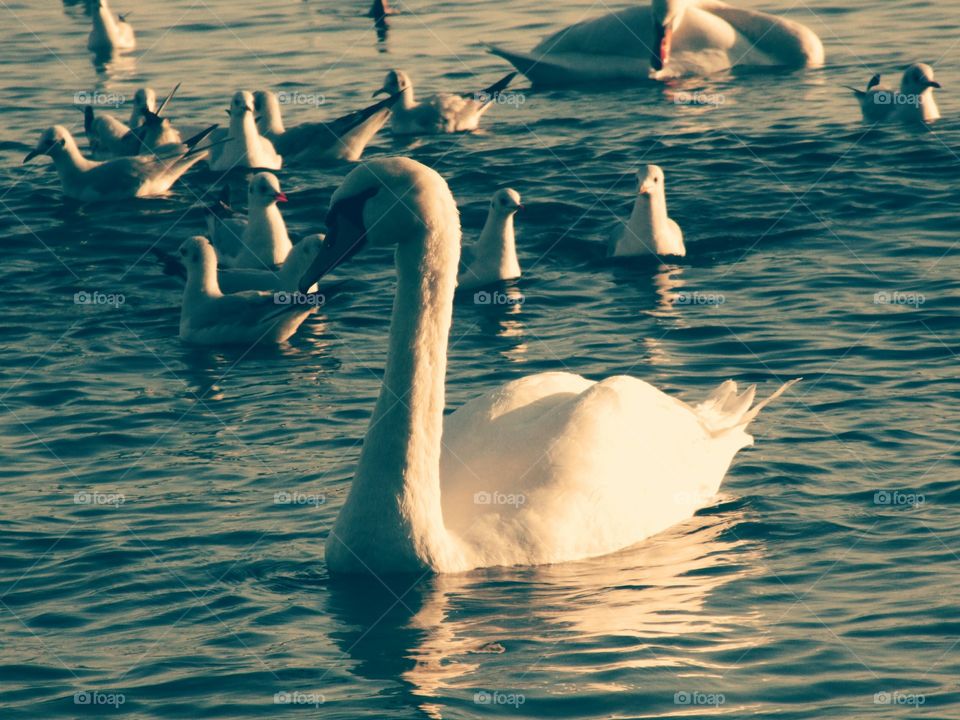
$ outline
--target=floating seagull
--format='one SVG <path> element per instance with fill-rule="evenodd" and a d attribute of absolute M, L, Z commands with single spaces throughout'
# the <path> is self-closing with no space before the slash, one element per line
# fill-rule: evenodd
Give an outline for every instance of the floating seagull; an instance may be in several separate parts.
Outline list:
<path fill-rule="evenodd" d="M 194 149 L 168 157 L 145 156 L 123 157 L 105 161 L 96 161 L 85 158 L 80 152 L 74 138 L 66 128 L 58 125 L 44 131 L 35 149 L 24 158 L 24 164 L 42 153 L 51 157 L 58 172 L 65 196 L 85 201 L 154 196 L 165 194 L 175 182 L 195 164 L 206 156 L 206 149 Z"/>
<path fill-rule="evenodd" d="M 85 120 L 85 131 L 94 159 L 104 159 L 125 154 L 118 151 L 123 145 L 124 138 L 134 129 L 142 125 L 147 111 L 157 113 L 157 100 L 155 92 L 151 88 L 145 87 L 137 89 L 133 101 L 130 119 L 127 124 L 107 113 L 95 113 L 92 106 L 84 106 Z"/>
<path fill-rule="evenodd" d="M 793 384 L 786 383 L 766 400 L 754 405 L 755 386 L 739 394 L 736 383 L 726 380 L 700 404 L 693 407 L 637 378 L 615 375 L 597 382 L 566 372 L 545 372 L 524 377 L 484 392 L 445 417 L 445 374 L 461 236 L 457 206 L 447 184 L 435 171 L 405 157 L 367 160 L 351 172 L 331 198 L 325 250 L 300 282 L 307 287 L 366 245 L 395 248 L 397 279 L 383 379 L 349 492 L 326 542 L 326 561 L 330 573 L 396 573 L 463 572 L 482 567 L 557 563 L 604 555 L 635 544 L 690 517 L 716 494 L 737 451 L 753 442 L 746 429 L 762 409 Z"/>
<path fill-rule="evenodd" d="M 498 282 L 519 278 L 521 273 L 516 251 L 514 227 L 514 216 L 522 207 L 520 194 L 514 190 L 507 188 L 499 190 L 492 196 L 486 221 L 478 241 L 472 247 L 464 249 L 464 254 L 470 253 L 471 257 L 465 259 L 463 263 L 464 268 L 458 279 L 458 287 L 462 289 L 470 289 Z"/>
<path fill-rule="evenodd" d="M 339 160 L 354 162 L 359 160 L 367 144 L 386 123 L 390 116 L 390 106 L 400 98 L 398 94 L 358 111 L 353 112 L 328 122 L 311 122 L 288 128 L 284 126 L 278 96 L 270 91 L 258 91 L 253 94 L 257 125 L 261 135 L 269 139 L 286 162 L 294 164 L 316 164 L 333 162 Z"/>
<path fill-rule="evenodd" d="M 545 38 L 528 53 L 516 52 L 495 46 L 487 46 L 491 52 L 507 60 L 535 84 L 557 86 L 606 81 L 632 81 L 667 78 L 690 74 L 701 75 L 726 70 L 733 66 L 821 67 L 824 61 L 823 45 L 816 34 L 801 23 L 756 11 L 736 8 L 718 0 L 653 0 L 650 5 L 632 7 L 575 24 Z"/>
<path fill-rule="evenodd" d="M 272 269 L 284 262 L 292 248 L 284 220 L 277 206 L 278 202 L 287 202 L 287 196 L 282 192 L 277 177 L 270 172 L 261 172 L 252 177 L 248 186 L 248 203 L 246 219 L 235 213 L 223 199 L 211 207 L 207 220 L 208 233 L 217 252 L 219 264 L 230 268 Z"/>
<path fill-rule="evenodd" d="M 610 255 L 620 257 L 652 254 L 657 255 L 686 256 L 682 230 L 675 221 L 668 217 L 663 169 L 655 165 L 647 165 L 637 173 L 638 192 L 629 221 L 618 225 L 611 238 Z"/>
<path fill-rule="evenodd" d="M 84 127 L 95 158 L 103 158 L 150 154 L 170 154 L 191 149 L 218 126 L 214 125 L 187 141 L 183 141 L 180 134 L 162 114 L 169 102 L 180 86 L 179 82 L 160 104 L 153 109 L 145 108 L 140 112 L 140 123 L 130 129 L 109 115 L 97 115 L 90 104 L 85 107 Z M 127 129 L 123 136 L 119 134 L 123 129 Z"/>
<path fill-rule="evenodd" d="M 97 52 L 120 51 L 133 50 L 136 45 L 133 28 L 126 20 L 124 15 L 120 15 L 115 19 L 108 5 L 106 0 L 97 0 L 92 16 L 93 26 L 88 38 L 88 49 Z"/>
<path fill-rule="evenodd" d="M 940 82 L 935 81 L 933 67 L 923 63 L 918 63 L 908 66 L 903 75 L 899 92 L 895 92 L 885 86 L 880 86 L 880 74 L 873 75 L 865 91 L 848 86 L 844 86 L 854 92 L 860 104 L 864 120 L 873 124 L 891 120 L 906 122 L 934 122 L 941 117 L 934 95 L 933 90 L 941 88 Z"/>
<path fill-rule="evenodd" d="M 237 91 L 233 96 L 230 107 L 227 112 L 230 117 L 230 125 L 225 134 L 229 141 L 212 148 L 209 163 L 212 170 L 219 171 L 227 171 L 237 168 L 279 170 L 282 164 L 282 157 L 278 154 L 270 140 L 259 134 L 254 118 L 253 95 L 247 91 Z M 211 139 L 219 141 L 222 137 L 218 136 Z"/>
<path fill-rule="evenodd" d="M 392 70 L 387 73 L 383 87 L 373 95 L 402 93 L 402 101 L 392 107 L 391 129 L 394 134 L 429 134 L 463 132 L 476 130 L 482 116 L 497 98 L 499 92 L 507 87 L 517 73 L 511 73 L 482 91 L 465 95 L 437 94 L 421 102 L 416 102 L 412 84 L 408 75 L 402 70 Z"/>
<path fill-rule="evenodd" d="M 299 301 L 306 296 L 291 298 L 289 294 L 252 291 L 224 295 L 218 284 L 216 254 L 210 242 L 202 236 L 196 236 L 184 241 L 178 252 L 187 272 L 180 317 L 180 338 L 187 343 L 208 345 L 270 343 L 282 343 L 293 335 L 306 318 L 316 309 L 316 305 Z"/>

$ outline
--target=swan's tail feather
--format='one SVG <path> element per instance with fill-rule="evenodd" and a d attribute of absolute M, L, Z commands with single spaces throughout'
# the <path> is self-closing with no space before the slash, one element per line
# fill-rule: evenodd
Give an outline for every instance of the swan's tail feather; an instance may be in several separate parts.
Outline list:
<path fill-rule="evenodd" d="M 744 429 L 754 420 L 761 410 L 802 378 L 797 378 L 783 384 L 777 391 L 751 408 L 756 395 L 756 386 L 752 385 L 741 394 L 737 394 L 737 384 L 731 380 L 727 380 L 719 386 L 701 403 L 694 408 L 696 413 L 712 433 L 717 434 L 736 428 Z"/>

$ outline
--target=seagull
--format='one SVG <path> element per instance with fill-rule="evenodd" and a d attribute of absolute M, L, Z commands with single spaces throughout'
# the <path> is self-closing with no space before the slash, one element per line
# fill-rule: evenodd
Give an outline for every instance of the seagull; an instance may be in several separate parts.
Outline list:
<path fill-rule="evenodd" d="M 179 82 L 158 106 L 154 97 L 154 108 L 144 107 L 140 110 L 135 103 L 134 114 L 139 117 L 139 122 L 130 128 L 109 115 L 97 115 L 91 105 L 84 106 L 84 128 L 95 158 L 101 159 L 144 154 L 171 154 L 180 150 L 182 146 L 189 150 L 218 126 L 216 124 L 187 141 L 183 141 L 180 134 L 162 114 L 167 105 L 180 86 Z"/>
<path fill-rule="evenodd" d="M 195 164 L 206 156 L 206 149 L 194 149 L 167 157 L 144 156 L 124 157 L 106 161 L 96 161 L 85 158 L 81 153 L 74 138 L 65 127 L 57 125 L 44 131 L 36 147 L 23 159 L 24 164 L 42 153 L 51 157 L 58 172 L 65 196 L 84 201 L 91 201 L 152 196 L 165 194 L 175 182 Z"/>
<path fill-rule="evenodd" d="M 648 165 L 637 173 L 638 185 L 638 192 L 632 213 L 627 223 L 621 223 L 614 231 L 611 238 L 610 255 L 618 257 L 635 256 L 643 256 L 649 254 L 671 256 L 685 256 L 686 252 L 681 229 L 676 222 L 668 217 L 665 193 L 664 173 L 660 166 Z"/>
<path fill-rule="evenodd" d="M 182 301 L 179 337 L 187 343 L 205 345 L 282 343 L 292 336 L 303 322 L 317 308 L 308 295 L 252 291 L 224 294 L 218 284 L 216 253 L 208 240 L 200 235 L 185 240 L 178 252 L 187 272 L 187 278 Z"/>
<path fill-rule="evenodd" d="M 254 107 L 258 129 L 261 135 L 269 139 L 288 163 L 299 164 L 329 163 L 341 160 L 355 162 L 359 160 L 367 144 L 386 123 L 390 116 L 390 107 L 400 97 L 399 93 L 360 110 L 344 115 L 329 122 L 316 122 L 306 123 L 290 128 L 284 128 L 278 95 L 270 91 L 256 91 L 254 95 Z"/>
<path fill-rule="evenodd" d="M 230 125 L 226 135 L 229 141 L 212 149 L 209 163 L 212 170 L 219 171 L 228 171 L 237 167 L 254 169 L 279 170 L 282 164 L 282 157 L 278 154 L 270 140 L 259 134 L 254 118 L 253 95 L 247 91 L 237 91 L 233 96 L 230 107 L 227 112 L 230 117 Z"/>
<path fill-rule="evenodd" d="M 895 92 L 884 86 L 880 86 L 880 74 L 875 74 L 864 91 L 845 86 L 854 92 L 860 104 L 864 120 L 874 124 L 890 120 L 905 122 L 918 122 L 931 123 L 942 117 L 932 91 L 943 87 L 934 78 L 934 69 L 925 63 L 916 63 L 907 67 L 903 74 L 899 92 Z"/>
<path fill-rule="evenodd" d="M 277 205 L 287 201 L 287 196 L 282 192 L 277 177 L 270 172 L 261 172 L 252 177 L 248 186 L 248 205 L 246 218 L 239 217 L 223 199 L 210 208 L 207 223 L 208 234 L 217 253 L 219 264 L 230 268 L 272 269 L 284 262 L 292 248 L 285 223 Z"/>
<path fill-rule="evenodd" d="M 476 130 L 483 115 L 497 98 L 498 94 L 508 86 L 517 73 L 510 73 L 497 82 L 481 91 L 464 95 L 440 94 L 432 96 L 421 102 L 416 101 L 411 80 L 403 70 L 392 70 L 387 73 L 383 87 L 373 95 L 402 93 L 402 102 L 392 107 L 391 129 L 394 134 L 414 135 L 463 132 Z"/>
<path fill-rule="evenodd" d="M 157 100 L 155 92 L 150 87 L 143 87 L 136 91 L 129 121 L 125 123 L 110 114 L 102 113 L 94 115 L 92 107 L 84 105 L 85 121 L 85 131 L 92 152 L 95 159 L 102 159 L 118 156 L 114 149 L 118 147 L 124 138 L 131 130 L 143 124 L 146 111 L 157 112 Z"/>
<path fill-rule="evenodd" d="M 514 216 L 518 210 L 522 209 L 521 198 L 518 192 L 508 187 L 497 191 L 491 198 L 487 219 L 478 241 L 471 247 L 464 250 L 465 257 L 469 251 L 472 257 L 464 258 L 463 267 L 458 279 L 458 287 L 462 289 L 471 289 L 502 281 L 516 279 L 522 275 L 516 252 L 514 228 Z"/>
<path fill-rule="evenodd" d="M 115 19 L 108 5 L 106 0 L 96 0 L 96 5 L 92 14 L 93 27 L 88 37 L 88 49 L 96 52 L 119 51 L 133 50 L 136 46 L 136 42 L 132 26 L 126 20 L 126 16 L 120 15 Z"/>

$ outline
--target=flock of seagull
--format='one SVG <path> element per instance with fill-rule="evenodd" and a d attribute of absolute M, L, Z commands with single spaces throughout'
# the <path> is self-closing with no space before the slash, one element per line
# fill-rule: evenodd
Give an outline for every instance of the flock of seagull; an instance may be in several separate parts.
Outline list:
<path fill-rule="evenodd" d="M 92 157 L 86 158 L 65 126 L 47 128 L 24 162 L 44 153 L 53 159 L 66 196 L 86 201 L 162 195 L 197 162 L 223 173 L 237 169 L 250 174 L 245 217 L 222 198 L 207 209 L 207 235 L 190 237 L 169 260 L 186 273 L 179 334 L 185 342 L 203 344 L 284 342 L 315 309 L 317 281 L 370 244 L 396 248 L 397 283 L 383 383 L 350 492 L 326 547 L 331 572 L 449 572 L 487 566 L 559 562 L 604 554 L 631 545 L 689 516 L 717 491 L 735 453 L 753 441 L 746 428 L 764 406 L 792 385 L 788 382 L 765 401 L 754 405 L 754 387 L 742 393 L 728 380 L 697 406 L 686 405 L 638 379 L 618 376 L 595 382 L 565 372 L 522 377 L 443 416 L 447 342 L 456 288 L 477 287 L 520 278 L 513 224 L 522 197 L 507 187 L 494 193 L 480 238 L 461 255 L 461 230 L 456 203 L 442 176 L 409 158 L 379 158 L 358 163 L 331 198 L 325 232 L 292 243 L 278 206 L 287 199 L 274 172 L 287 165 L 359 161 L 368 142 L 389 122 L 394 135 L 472 132 L 519 71 L 537 85 L 573 85 L 603 81 L 661 80 L 742 66 L 817 67 L 824 63 L 823 46 L 814 32 L 797 22 L 711 0 L 655 0 L 565 28 L 527 52 L 489 47 L 517 69 L 481 91 L 463 95 L 439 94 L 418 101 L 408 74 L 391 69 L 378 92 L 387 98 L 334 120 L 286 127 L 276 93 L 237 91 L 228 105 L 229 127 L 211 125 L 185 138 L 163 114 L 179 86 L 161 100 L 147 87 L 137 92 L 128 122 L 85 108 L 84 128 Z M 681 228 L 668 216 L 663 168 L 648 164 L 637 173 L 637 195 L 629 220 L 618 223 L 608 242 L 611 255 L 684 256 L 686 249 Z M 905 71 L 899 93 L 880 86 L 879 75 L 857 94 L 865 121 L 932 121 L 940 117 L 932 91 L 939 86 L 929 65 L 914 64 Z M 121 53 L 135 48 L 135 32 L 123 16 L 116 17 L 104 0 L 93 0 L 89 48 Z M 478 503 L 469 498 L 492 492 L 523 501 Z"/>

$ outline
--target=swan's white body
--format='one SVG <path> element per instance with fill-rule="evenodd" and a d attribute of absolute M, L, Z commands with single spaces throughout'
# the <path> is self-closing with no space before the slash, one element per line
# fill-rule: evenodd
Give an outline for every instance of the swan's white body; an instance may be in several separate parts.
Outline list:
<path fill-rule="evenodd" d="M 278 154 L 270 140 L 259 133 L 254 118 L 254 106 L 253 95 L 247 91 L 237 91 L 233 97 L 228 113 L 230 117 L 230 125 L 225 134 L 211 135 L 211 140 L 218 142 L 228 138 L 227 142 L 212 147 L 209 164 L 213 171 L 229 171 L 236 168 L 251 169 L 279 170 L 282 165 L 282 157 Z"/>
<path fill-rule="evenodd" d="M 286 293 L 257 292 L 253 291 L 223 295 L 218 283 L 215 251 L 206 238 L 196 236 L 185 241 L 178 252 L 188 273 L 181 307 L 180 338 L 187 343 L 205 345 L 216 345 L 268 343 L 281 343 L 293 335 L 309 314 L 316 310 L 312 305 L 286 302 Z"/>
<path fill-rule="evenodd" d="M 520 195 L 514 190 L 507 188 L 498 191 L 493 195 L 485 224 L 478 240 L 469 250 L 471 257 L 458 277 L 458 287 L 465 289 L 475 288 L 497 282 L 515 279 L 521 277 L 521 270 L 517 256 L 514 227 L 514 215 L 522 207 Z"/>
<path fill-rule="evenodd" d="M 273 269 L 285 261 L 291 251 L 292 246 L 285 223 L 277 204 L 287 200 L 276 177 L 272 173 L 264 172 L 253 176 L 248 187 L 248 203 L 246 220 L 240 217 L 220 217 L 212 212 L 208 217 L 208 233 L 216 251 L 219 264 L 232 268 L 247 268 L 256 270 Z"/>
<path fill-rule="evenodd" d="M 482 117 L 490 108 L 499 92 L 507 86 L 515 74 L 510 74 L 488 88 L 469 95 L 458 95 L 443 93 L 431 96 L 421 102 L 416 100 L 411 80 L 403 70 L 392 70 L 387 75 L 383 87 L 376 93 L 401 94 L 400 99 L 393 107 L 390 123 L 392 133 L 400 135 L 418 135 L 468 132 L 476 130 Z"/>
<path fill-rule="evenodd" d="M 610 254 L 617 257 L 655 255 L 662 256 L 685 256 L 686 252 L 681 229 L 675 221 L 668 217 L 665 190 L 665 177 L 661 168 L 655 165 L 648 165 L 638 173 L 638 192 L 631 215 L 627 223 L 617 225 L 611 238 Z"/>
<path fill-rule="evenodd" d="M 88 37 L 88 49 L 97 52 L 122 51 L 133 50 L 136 46 L 135 36 L 132 26 L 121 16 L 115 19 L 107 3 L 107 0 L 98 0 L 92 12 L 92 29 Z"/>
<path fill-rule="evenodd" d="M 545 373 L 522 378 L 471 401 L 444 419 L 445 372 L 461 233 L 456 205 L 444 180 L 435 171 L 406 158 L 371 161 L 352 172 L 331 199 L 329 243 L 331 252 L 344 252 L 362 237 L 371 243 L 396 243 L 397 284 L 382 388 L 366 436 L 350 492 L 325 545 L 331 573 L 460 572 L 484 566 L 553 563 L 604 554 L 631 545 L 690 516 L 716 492 L 735 453 L 753 441 L 745 428 L 766 403 L 752 407 L 754 388 L 738 396 L 734 382 L 726 381 L 703 403 L 693 408 L 636 378 L 617 376 L 597 383 L 569 373 Z M 313 282 L 336 262 L 312 267 L 301 283 Z"/>
<path fill-rule="evenodd" d="M 823 65 L 824 53 L 821 41 L 810 29 L 797 22 L 760 12 L 736 8 L 718 0 L 654 0 L 650 6 L 635 6 L 576 24 L 547 37 L 528 53 L 516 52 L 493 46 L 489 50 L 510 62 L 533 82 L 542 85 L 566 85 L 605 81 L 633 81 L 715 73 L 737 66 L 818 67 Z M 666 46 L 661 28 L 667 28 Z"/>
<path fill-rule="evenodd" d="M 195 164 L 206 157 L 206 151 L 195 152 L 189 151 L 170 158 L 160 158 L 148 156 L 122 157 L 101 162 L 85 158 L 80 152 L 72 135 L 63 126 L 54 126 L 44 132 L 36 148 L 25 158 L 24 163 L 42 153 L 51 157 L 59 175 L 65 196 L 85 201 L 93 201 L 137 197 L 145 197 L 165 194 L 175 182 Z"/>
<path fill-rule="evenodd" d="M 941 115 L 934 96 L 934 89 L 940 89 L 940 85 L 934 78 L 933 67 L 923 63 L 917 63 L 908 67 L 903 74 L 899 92 L 895 92 L 887 87 L 879 85 L 880 75 L 875 75 L 864 92 L 851 87 L 860 104 L 864 121 L 875 124 L 890 121 L 913 123 L 917 122 L 930 123 L 940 119 Z"/>

